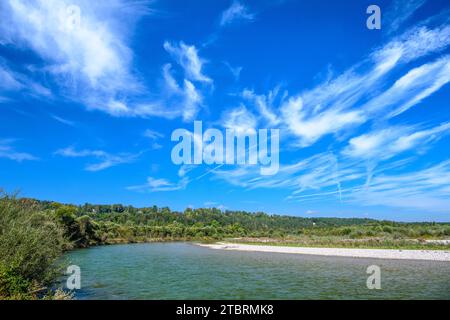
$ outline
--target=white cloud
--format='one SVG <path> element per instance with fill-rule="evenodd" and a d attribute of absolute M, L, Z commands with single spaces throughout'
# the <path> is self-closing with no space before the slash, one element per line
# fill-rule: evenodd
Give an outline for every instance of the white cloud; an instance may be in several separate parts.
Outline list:
<path fill-rule="evenodd" d="M 7 91 L 12 90 L 18 90 L 23 88 L 23 85 L 16 78 L 12 71 L 3 66 L 0 65 L 0 88 L 3 92 L 3 90 Z"/>
<path fill-rule="evenodd" d="M 212 80 L 203 74 L 202 71 L 204 60 L 198 56 L 197 49 L 193 46 L 187 46 L 182 42 L 177 46 L 165 41 L 164 47 L 168 53 L 172 56 L 183 69 L 185 78 L 179 83 L 175 77 L 171 64 L 165 64 L 162 69 L 162 87 L 159 99 L 137 105 L 133 111 L 134 115 L 141 116 L 155 116 L 173 119 L 180 116 L 185 121 L 190 121 L 196 117 L 203 104 L 203 97 L 201 89 L 197 88 L 194 82 L 210 84 Z"/>
<path fill-rule="evenodd" d="M 405 136 L 402 136 L 395 140 L 392 146 L 392 150 L 395 152 L 401 152 L 415 148 L 420 144 L 425 144 L 427 147 L 429 143 L 434 141 L 440 138 L 445 134 L 449 134 L 450 130 L 450 122 L 441 125 L 427 130 L 418 131 Z"/>
<path fill-rule="evenodd" d="M 333 108 L 316 114 L 306 109 L 300 96 L 290 99 L 281 106 L 284 122 L 292 133 L 300 138 L 300 145 L 304 147 L 313 144 L 324 135 L 337 132 L 346 128 L 360 124 L 366 121 L 366 119 L 361 111 L 345 111 L 339 108 Z"/>
<path fill-rule="evenodd" d="M 185 177 L 181 178 L 177 183 L 173 183 L 165 179 L 154 178 L 149 176 L 147 179 L 147 183 L 143 185 L 135 186 L 131 186 L 126 188 L 127 190 L 131 190 L 145 192 L 166 192 L 171 191 L 184 190 L 187 186 L 189 182 L 189 179 Z"/>
<path fill-rule="evenodd" d="M 143 136 L 151 140 L 152 141 L 152 145 L 151 146 L 153 150 L 157 150 L 163 148 L 163 145 L 159 144 L 161 143 L 156 142 L 164 137 L 164 135 L 163 134 L 153 130 L 148 129 L 144 131 Z"/>
<path fill-rule="evenodd" d="M 224 180 L 234 185 L 250 189 L 263 188 L 278 188 L 290 190 L 294 196 L 309 190 L 313 190 L 317 191 L 323 188 L 332 187 L 338 194 L 342 183 L 347 182 L 354 181 L 365 177 L 365 171 L 353 163 L 341 163 L 336 155 L 330 152 L 326 152 L 315 155 L 292 164 L 281 165 L 277 174 L 273 176 L 261 176 L 257 166 L 242 166 L 229 170 L 214 170 L 215 177 Z"/>
<path fill-rule="evenodd" d="M 431 142 L 440 138 L 444 134 L 450 133 L 450 123 L 446 123 L 439 126 L 425 130 L 418 130 L 412 127 L 397 126 L 371 132 L 351 139 L 348 146 L 344 149 L 342 153 L 347 156 L 354 158 L 385 160 L 393 157 L 403 152 L 410 150 L 418 151 L 420 146 L 428 147 Z"/>
<path fill-rule="evenodd" d="M 171 73 L 171 64 L 166 64 L 163 69 L 163 73 L 166 87 L 165 86 L 167 96 L 165 104 L 169 104 L 172 113 L 179 113 L 185 121 L 189 121 L 195 117 L 201 106 L 203 99 L 202 95 L 196 88 L 193 83 L 186 79 L 184 79 L 183 84 L 183 88 L 179 86 L 176 81 L 173 77 Z"/>
<path fill-rule="evenodd" d="M 22 73 L 11 70 L 7 65 L 6 61 L 0 60 L 0 92 L 7 94 L 11 92 L 16 92 L 18 91 L 26 94 L 30 96 L 43 97 L 47 98 L 51 98 L 51 94 L 50 90 L 37 82 L 34 81 Z"/>
<path fill-rule="evenodd" d="M 242 72 L 243 68 L 242 66 L 233 67 L 230 63 L 226 62 L 224 62 L 224 64 L 229 70 L 232 74 L 235 79 L 235 80 L 239 80 L 241 72 Z"/>
<path fill-rule="evenodd" d="M 405 166 L 409 162 L 405 160 L 384 165 L 375 170 L 376 162 L 389 159 L 405 151 L 423 152 L 434 142 L 450 132 L 450 122 L 424 130 L 420 130 L 415 126 L 399 126 L 382 129 L 351 139 L 348 146 L 339 154 L 335 154 L 328 152 L 319 154 L 289 165 L 280 165 L 279 173 L 275 176 L 265 177 L 261 176 L 256 168 L 249 166 L 243 166 L 230 170 L 214 170 L 215 176 L 234 185 L 250 189 L 259 188 L 277 188 L 291 190 L 291 195 L 286 199 L 291 200 L 318 199 L 331 196 L 341 197 L 343 192 L 359 188 L 365 188 L 370 185 L 373 177 L 381 174 L 382 172 Z M 373 163 L 360 160 L 375 160 Z M 352 186 L 344 189 L 343 185 Z M 316 192 L 311 193 L 307 190 Z"/>
<path fill-rule="evenodd" d="M 289 95 L 285 92 L 279 100 L 279 108 L 273 107 L 273 91 L 266 95 L 258 95 L 250 91 L 245 92 L 245 97 L 252 102 L 259 115 L 268 122 L 287 130 L 298 140 L 297 145 L 304 147 L 310 146 L 326 135 L 337 134 L 356 127 L 378 117 L 382 110 L 386 115 L 386 108 L 392 110 L 388 117 L 392 117 L 407 110 L 435 92 L 450 81 L 449 56 L 444 56 L 435 61 L 410 70 L 406 75 L 397 80 L 391 88 L 386 85 L 389 81 L 389 76 L 396 67 L 403 67 L 415 60 L 434 53 L 439 53 L 450 45 L 450 26 L 444 25 L 431 29 L 424 26 L 416 28 L 394 39 L 371 53 L 368 58 L 334 78 L 329 79 L 313 88 L 294 95 Z"/>
<path fill-rule="evenodd" d="M 199 107 L 202 103 L 203 99 L 202 95 L 199 93 L 193 83 L 185 79 L 184 82 L 184 86 L 183 90 L 184 96 L 184 104 L 183 119 L 187 121 L 193 119 L 196 115 L 199 109 Z"/>
<path fill-rule="evenodd" d="M 280 121 L 274 110 L 274 101 L 278 95 L 279 87 L 277 87 L 266 95 L 259 95 L 255 94 L 252 90 L 247 90 L 249 89 L 244 90 L 242 94 L 243 98 L 248 100 L 252 102 L 256 107 L 259 113 L 268 123 L 270 125 L 278 125 Z"/>
<path fill-rule="evenodd" d="M 388 108 L 393 110 L 385 117 L 390 118 L 396 116 L 406 111 L 423 100 L 438 90 L 450 81 L 450 56 L 445 56 L 436 61 L 426 64 L 411 70 L 405 75 L 396 81 L 393 86 L 366 104 L 362 108 L 370 113 L 384 111 Z"/>
<path fill-rule="evenodd" d="M 256 132 L 257 120 L 253 114 L 243 105 L 233 109 L 227 110 L 222 116 L 221 124 L 224 128 L 229 129 L 233 129 L 237 135 L 242 135 L 254 133 Z"/>
<path fill-rule="evenodd" d="M 194 83 L 210 84 L 214 81 L 203 73 L 204 60 L 199 57 L 196 47 L 182 43 L 177 44 L 165 43 L 164 47 L 184 70 L 185 78 L 178 83 L 172 74 L 169 64 L 163 67 L 163 92 L 151 92 L 142 82 L 133 65 L 133 52 L 129 45 L 137 20 L 153 12 L 149 7 L 150 1 L 128 0 L 118 0 L 94 2 L 86 0 L 61 1 L 53 0 L 38 0 L 29 5 L 23 0 L 8 0 L 0 4 L 0 18 L 2 22 L 0 29 L 0 43 L 19 50 L 30 50 L 42 59 L 44 66 L 30 65 L 20 72 L 8 70 L 6 62 L 0 64 L 0 86 L 12 90 L 27 90 L 36 95 L 50 96 L 52 93 L 64 99 L 70 99 L 80 103 L 90 110 L 100 110 L 115 116 L 148 117 L 156 116 L 170 119 L 181 117 L 187 122 L 196 116 L 202 104 L 203 96 Z M 67 10 L 75 5 L 80 9 L 80 23 L 68 27 L 67 23 L 74 20 Z M 43 78 L 53 88 L 53 92 L 39 84 Z"/>
<path fill-rule="evenodd" d="M 448 47 L 450 42 L 450 26 L 446 24 L 442 25 L 442 26 L 431 28 L 424 26 L 414 28 L 400 36 L 395 38 L 391 41 L 380 51 L 375 52 L 375 56 L 383 56 L 383 52 L 396 51 L 400 53 L 399 61 L 405 63 L 415 60 L 421 57 L 424 57 L 433 53 L 437 53 Z"/>
<path fill-rule="evenodd" d="M 249 9 L 244 5 L 237 1 L 234 1 L 229 8 L 226 9 L 222 14 L 221 18 L 220 25 L 223 26 L 229 25 L 237 21 L 245 21 L 245 20 L 249 21 L 253 20 L 255 15 L 249 11 Z"/>
<path fill-rule="evenodd" d="M 28 160 L 28 161 L 33 160 L 37 160 L 39 159 L 29 153 L 21 152 L 17 151 L 12 145 L 15 141 L 14 139 L 5 139 L 1 140 L 0 138 L 0 158 L 3 158 L 15 161 L 20 162 Z"/>
<path fill-rule="evenodd" d="M 199 57 L 196 47 L 192 45 L 190 46 L 182 42 L 178 44 L 172 44 L 166 41 L 164 44 L 164 47 L 167 52 L 172 55 L 179 65 L 183 67 L 186 76 L 189 80 L 210 83 L 213 81 L 210 78 L 203 74 L 202 69 L 205 61 Z"/>
<path fill-rule="evenodd" d="M 188 173 L 198 167 L 195 165 L 181 165 L 178 171 L 178 176 L 181 178 L 185 177 Z"/>
<path fill-rule="evenodd" d="M 156 131 L 150 129 L 146 129 L 143 134 L 144 136 L 152 140 L 157 140 L 163 138 L 164 136 L 163 134 Z"/>
<path fill-rule="evenodd" d="M 33 2 L 18 0 L 9 0 L 1 2 L 0 9 L 0 18 L 2 22 L 0 29 L 0 38 L 3 45 L 10 45 L 20 49 L 30 49 L 46 62 L 46 68 L 36 68 L 35 74 L 41 72 L 52 77 L 52 79 L 64 93 L 64 95 L 81 102 L 91 109 L 99 109 L 114 114 L 121 114 L 124 110 L 115 108 L 114 102 L 121 96 L 140 92 L 143 88 L 132 71 L 132 53 L 127 44 L 132 29 L 137 19 L 148 12 L 147 1 L 137 1 L 115 0 L 106 2 L 100 1 L 76 0 L 65 1 L 55 0 L 38 0 Z M 72 29 L 67 25 L 75 17 L 69 10 L 75 6 L 80 7 L 80 25 L 74 24 Z"/>
<path fill-rule="evenodd" d="M 145 129 L 143 136 L 151 140 L 152 142 L 152 149 L 155 150 L 161 149 L 164 147 L 157 141 L 159 140 L 163 138 L 164 138 L 164 136 L 163 134 L 153 130 L 147 129 L 146 131 Z"/>
<path fill-rule="evenodd" d="M 450 200 L 448 191 L 450 187 L 450 161 L 445 161 L 427 169 L 401 174 L 381 175 L 374 177 L 369 188 L 364 188 L 356 189 L 344 195 L 344 199 L 364 205 L 373 206 L 379 205 L 391 207 L 425 210 L 425 212 L 440 212 L 447 213 L 450 206 Z"/>
<path fill-rule="evenodd" d="M 368 169 L 365 161 L 361 161 L 361 157 L 365 158 L 364 151 L 376 157 L 380 155 L 387 158 L 406 150 L 415 150 L 421 145 L 427 146 L 428 141 L 438 138 L 450 129 L 450 123 L 420 131 L 413 131 L 414 127 L 400 127 L 396 130 L 374 133 L 375 141 L 369 142 L 356 150 L 352 150 L 357 158 L 347 158 L 350 154 L 334 154 L 329 152 L 316 155 L 289 165 L 281 165 L 278 174 L 273 176 L 261 176 L 255 166 L 241 166 L 228 170 L 223 169 L 213 171 L 216 179 L 221 179 L 233 185 L 248 189 L 264 188 L 285 190 L 291 194 L 284 199 L 288 201 L 320 203 L 331 202 L 355 203 L 365 206 L 381 206 L 425 210 L 422 212 L 445 212 L 448 208 L 450 201 L 448 190 L 450 190 L 450 162 L 447 161 L 423 170 L 408 169 L 407 165 L 411 163 L 414 159 L 408 158 L 381 165 L 377 169 L 373 168 Z M 389 138 L 390 133 L 394 135 L 393 139 Z M 378 152 L 373 152 L 373 147 Z"/>
<path fill-rule="evenodd" d="M 163 86 L 160 94 L 160 98 L 152 101 L 139 104 L 134 107 L 133 114 L 136 116 L 156 116 L 171 119 L 178 117 L 182 117 L 184 121 L 190 121 L 196 116 L 203 104 L 203 98 L 202 94 L 195 86 L 192 82 L 186 79 L 183 80 L 183 86 L 179 85 L 172 74 L 171 68 L 172 68 L 171 64 L 165 64 L 162 69 Z"/>
<path fill-rule="evenodd" d="M 142 153 L 136 154 L 123 153 L 115 155 L 108 153 L 102 150 L 88 150 L 90 149 L 77 150 L 72 147 L 69 147 L 55 151 L 55 154 L 65 157 L 78 158 L 90 157 L 99 160 L 99 163 L 89 164 L 85 167 L 85 171 L 90 171 L 94 172 L 99 171 L 122 164 L 130 163 L 135 161 Z"/>
<path fill-rule="evenodd" d="M 75 127 L 75 123 L 74 122 L 58 116 L 53 114 L 50 114 L 51 117 L 55 120 L 63 124 L 73 127 Z"/>
<path fill-rule="evenodd" d="M 420 8 L 426 3 L 426 0 L 409 0 L 411 1 L 394 0 L 391 5 L 387 12 L 385 21 L 386 21 L 383 25 L 388 28 L 388 34 L 396 31 Z"/>

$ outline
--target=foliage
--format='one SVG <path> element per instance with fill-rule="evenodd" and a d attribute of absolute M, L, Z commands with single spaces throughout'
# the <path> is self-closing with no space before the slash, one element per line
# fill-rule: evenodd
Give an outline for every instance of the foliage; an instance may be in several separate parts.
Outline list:
<path fill-rule="evenodd" d="M 120 204 L 106 205 L 99 205 L 87 204 L 76 206 L 43 201 L 29 200 L 34 201 L 46 212 L 54 212 L 65 229 L 65 234 L 78 246 L 84 247 L 90 245 L 106 243 L 138 242 L 160 240 L 220 239 L 238 237 L 264 237 L 275 238 L 296 237 L 311 238 L 318 237 L 322 238 L 327 237 L 352 240 L 371 239 L 399 240 L 416 239 L 444 239 L 450 237 L 450 223 L 405 223 L 367 219 L 347 218 L 307 218 L 291 216 L 270 215 L 261 212 L 253 213 L 242 211 L 224 211 L 214 208 L 187 209 L 183 212 L 171 211 L 168 207 L 159 208 L 155 206 L 143 208 L 137 208 Z"/>
<path fill-rule="evenodd" d="M 65 242 L 61 228 L 57 225 L 53 219 L 46 214 L 38 210 L 35 202 L 1 195 L 0 200 L 0 297 L 10 297 L 31 298 L 33 295 L 32 291 L 36 291 L 41 286 L 45 286 L 53 281 L 58 272 L 55 262 L 62 252 Z"/>

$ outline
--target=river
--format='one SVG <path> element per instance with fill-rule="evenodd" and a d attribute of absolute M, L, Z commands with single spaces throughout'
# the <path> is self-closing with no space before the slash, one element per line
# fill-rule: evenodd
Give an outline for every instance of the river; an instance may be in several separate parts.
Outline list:
<path fill-rule="evenodd" d="M 94 247 L 73 251 L 65 256 L 64 263 L 78 265 L 81 270 L 81 289 L 76 291 L 75 299 L 450 299 L 450 264 L 446 262 L 389 260 L 328 257 L 288 254 L 243 252 L 214 250 L 197 246 L 189 243 L 150 243 Z M 381 290 L 369 290 L 366 285 L 367 275 L 366 270 L 369 265 L 378 265 L 381 271 Z"/>

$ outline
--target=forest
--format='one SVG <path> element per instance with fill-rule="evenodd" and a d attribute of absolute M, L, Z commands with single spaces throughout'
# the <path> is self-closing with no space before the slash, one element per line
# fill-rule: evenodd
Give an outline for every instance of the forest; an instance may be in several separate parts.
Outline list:
<path fill-rule="evenodd" d="M 183 212 L 172 211 L 166 207 L 159 208 L 155 206 L 144 208 L 137 208 L 120 204 L 106 205 L 83 204 L 79 206 L 29 199 L 20 199 L 21 202 L 34 206 L 38 210 L 55 219 L 57 223 L 64 227 L 64 233 L 75 246 L 80 247 L 104 243 L 131 242 L 141 242 L 159 240 L 218 240 L 226 238 L 265 238 L 278 239 L 308 237 L 344 237 L 350 239 L 382 238 L 403 239 L 443 239 L 450 236 L 450 223 L 405 223 L 355 218 L 307 218 L 292 216 L 271 215 L 261 212 L 254 213 L 242 211 L 224 211 L 214 208 L 187 209 Z"/>

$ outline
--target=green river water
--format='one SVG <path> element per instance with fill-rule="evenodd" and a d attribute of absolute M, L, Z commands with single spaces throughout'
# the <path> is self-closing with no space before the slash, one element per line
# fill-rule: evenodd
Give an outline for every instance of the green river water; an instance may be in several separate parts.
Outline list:
<path fill-rule="evenodd" d="M 75 299 L 450 299 L 450 263 L 439 262 L 341 258 L 286 254 L 245 252 L 214 250 L 197 246 L 189 243 L 151 243 L 94 247 L 70 252 L 65 256 L 64 263 L 78 265 L 81 269 L 81 289 L 76 291 Z M 378 265 L 381 269 L 381 290 L 369 290 L 366 285 L 367 276 L 366 271 L 369 265 Z"/>

